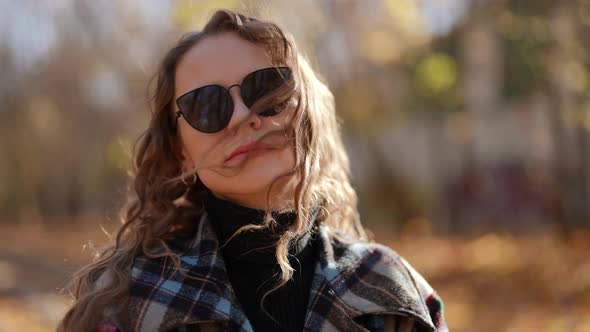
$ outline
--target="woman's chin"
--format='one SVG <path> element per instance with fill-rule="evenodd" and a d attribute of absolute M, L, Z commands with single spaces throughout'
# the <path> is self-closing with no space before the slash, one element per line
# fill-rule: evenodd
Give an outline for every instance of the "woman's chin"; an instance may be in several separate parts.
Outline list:
<path fill-rule="evenodd" d="M 221 193 L 225 196 L 230 196 L 251 197 L 260 196 L 266 199 L 266 195 L 272 184 L 276 179 L 276 183 L 272 187 L 275 195 L 286 183 L 289 177 L 280 177 L 289 171 L 289 169 L 284 170 L 274 169 L 271 167 L 264 168 L 258 167 L 245 167 L 236 175 L 230 178 L 224 177 L 216 173 L 214 178 L 206 178 L 202 179 L 206 186 L 212 191 Z"/>
<path fill-rule="evenodd" d="M 290 177 L 282 176 L 290 172 L 294 164 L 294 156 L 286 149 L 277 150 L 263 151 L 245 156 L 237 156 L 228 161 L 220 172 L 212 170 L 203 170 L 198 173 L 201 180 L 210 190 L 228 195 L 251 196 L 262 195 L 266 198 L 266 194 L 274 180 L 277 179 L 277 183 L 273 185 L 273 191 L 275 192 L 285 185 L 288 181 Z"/>

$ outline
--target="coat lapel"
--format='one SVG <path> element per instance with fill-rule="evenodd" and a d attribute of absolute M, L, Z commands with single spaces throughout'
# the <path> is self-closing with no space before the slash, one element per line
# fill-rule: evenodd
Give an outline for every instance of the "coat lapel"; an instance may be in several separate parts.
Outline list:
<path fill-rule="evenodd" d="M 252 328 L 239 304 L 231 286 L 216 236 L 204 213 L 200 219 L 197 235 L 192 240 L 171 245 L 171 250 L 180 257 L 181 274 L 169 260 L 143 257 L 136 258 L 133 267 L 130 294 L 130 316 L 133 322 L 130 331 L 168 331 L 175 327 L 188 324 L 219 322 L 226 330 L 252 332 Z"/>
<path fill-rule="evenodd" d="M 244 313 L 230 284 L 218 241 L 205 212 L 200 219 L 198 233 L 193 239 L 170 245 L 170 249 L 180 257 L 180 273 L 169 259 L 138 257 L 134 261 L 131 280 L 129 310 L 129 331 L 166 331 L 185 324 L 219 323 L 224 330 L 252 332 L 253 328 Z M 381 245 L 355 242 L 347 243 L 336 240 L 328 226 L 320 225 L 319 230 L 320 244 L 305 322 L 305 331 L 367 331 L 354 320 L 366 314 L 393 314 L 410 316 L 423 324 L 425 331 L 434 331 L 433 323 L 409 273 L 398 259 L 396 254 L 388 248 Z"/>

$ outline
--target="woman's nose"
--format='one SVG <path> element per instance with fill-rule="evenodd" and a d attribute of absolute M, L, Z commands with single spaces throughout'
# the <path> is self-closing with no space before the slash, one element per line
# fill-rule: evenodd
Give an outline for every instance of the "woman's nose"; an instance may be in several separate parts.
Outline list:
<path fill-rule="evenodd" d="M 232 117 L 228 125 L 228 129 L 232 130 L 240 126 L 246 125 L 255 129 L 259 129 L 261 125 L 261 119 L 259 115 L 254 112 L 251 112 L 249 108 L 245 105 L 240 93 L 240 88 L 236 86 L 230 89 L 230 94 L 232 98 L 234 106 Z"/>

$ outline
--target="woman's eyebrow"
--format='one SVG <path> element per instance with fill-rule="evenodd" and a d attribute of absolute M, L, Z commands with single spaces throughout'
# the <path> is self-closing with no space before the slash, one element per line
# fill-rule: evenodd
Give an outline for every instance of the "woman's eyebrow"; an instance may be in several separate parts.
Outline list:
<path fill-rule="evenodd" d="M 178 97 L 175 97 L 175 99 L 187 93 L 202 87 L 209 86 L 219 86 L 224 88 L 229 91 L 233 86 L 241 86 L 245 78 L 254 72 L 255 72 L 262 69 L 273 67 L 272 65 L 269 65 L 265 66 L 257 67 L 254 69 L 252 69 L 246 73 L 242 75 L 240 79 L 236 82 L 231 83 L 225 86 L 222 82 L 205 83 L 201 85 L 197 86 L 178 94 Z"/>

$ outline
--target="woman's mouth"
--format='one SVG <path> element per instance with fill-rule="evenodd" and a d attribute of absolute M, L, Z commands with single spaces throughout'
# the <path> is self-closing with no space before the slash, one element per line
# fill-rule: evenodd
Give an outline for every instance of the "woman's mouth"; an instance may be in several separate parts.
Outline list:
<path fill-rule="evenodd" d="M 234 149 L 225 160 L 226 163 L 231 160 L 240 159 L 240 160 L 251 156 L 257 156 L 274 148 L 270 145 L 266 144 L 259 141 L 252 141 L 252 142 L 241 145 Z"/>
<path fill-rule="evenodd" d="M 241 161 L 248 158 L 254 158 L 265 154 L 275 149 L 271 148 L 265 147 L 256 147 L 258 148 L 253 148 L 248 150 L 232 154 L 232 156 L 224 161 L 227 163 L 232 162 L 236 162 Z"/>

